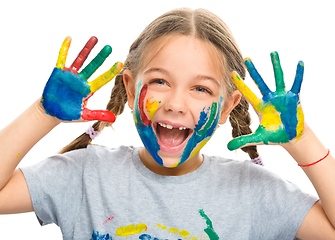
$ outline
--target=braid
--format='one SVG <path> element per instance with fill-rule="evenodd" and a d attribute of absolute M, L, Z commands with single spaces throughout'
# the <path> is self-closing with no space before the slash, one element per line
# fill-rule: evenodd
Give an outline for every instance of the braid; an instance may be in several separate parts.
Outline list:
<path fill-rule="evenodd" d="M 234 108 L 230 115 L 229 120 L 233 129 L 232 134 L 233 138 L 235 138 L 244 135 L 250 134 L 253 132 L 252 131 L 250 127 L 251 121 L 251 117 L 249 111 L 249 104 L 243 95 L 240 102 L 235 108 Z M 240 148 L 249 155 L 251 159 L 257 158 L 259 155 L 257 151 L 257 147 L 255 146 L 247 146 L 247 147 Z"/>
<path fill-rule="evenodd" d="M 117 116 L 121 114 L 123 112 L 125 105 L 127 101 L 127 96 L 125 88 L 123 82 L 123 69 L 115 78 L 115 84 L 112 90 L 110 99 L 107 105 L 106 109 L 112 112 Z M 92 140 L 88 134 L 84 133 L 78 137 L 65 147 L 59 152 L 60 154 L 77 149 L 84 148 L 85 148 L 90 144 Z M 106 126 L 110 126 L 113 124 L 108 122 L 96 121 L 93 125 L 94 130 L 97 131 L 101 132 Z"/>
<path fill-rule="evenodd" d="M 111 93 L 110 100 L 107 105 L 106 109 L 112 112 L 117 116 L 123 113 L 125 106 L 127 102 L 127 95 L 125 87 L 123 81 L 123 74 L 124 70 L 122 70 L 115 78 L 115 84 L 113 88 Z M 96 130 L 100 132 L 105 128 L 103 127 L 108 127 L 112 125 L 112 123 L 106 122 L 101 122 L 101 127 Z"/>

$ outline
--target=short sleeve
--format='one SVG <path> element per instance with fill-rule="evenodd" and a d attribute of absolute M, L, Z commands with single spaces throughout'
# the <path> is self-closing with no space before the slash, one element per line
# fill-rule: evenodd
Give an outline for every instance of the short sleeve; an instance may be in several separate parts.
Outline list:
<path fill-rule="evenodd" d="M 83 193 L 83 186 L 82 175 L 83 167 L 87 154 L 87 149 L 82 149 L 80 150 L 75 150 L 64 154 L 60 154 L 49 158 L 33 166 L 21 168 L 26 180 L 29 190 L 35 213 L 39 220 L 41 225 L 46 225 L 52 223 L 57 224 L 62 230 L 64 234 L 68 228 L 70 232 L 73 227 L 75 217 L 81 204 Z"/>
<path fill-rule="evenodd" d="M 295 239 L 295 235 L 308 212 L 318 199 L 315 197 L 301 191 L 297 185 L 283 179 L 271 172 L 257 165 L 250 164 L 250 188 L 252 193 L 251 198 L 251 203 L 252 209 L 251 213 L 252 225 L 252 239 Z"/>

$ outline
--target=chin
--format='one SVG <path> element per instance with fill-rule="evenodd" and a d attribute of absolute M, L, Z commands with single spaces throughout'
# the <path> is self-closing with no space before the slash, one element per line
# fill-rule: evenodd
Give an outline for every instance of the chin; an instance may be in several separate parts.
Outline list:
<path fill-rule="evenodd" d="M 163 151 L 159 151 L 158 154 L 161 158 L 163 163 L 163 166 L 169 168 L 173 168 L 179 166 L 179 164 L 181 159 L 182 151 L 180 154 L 179 152 L 174 154 L 162 152 Z"/>

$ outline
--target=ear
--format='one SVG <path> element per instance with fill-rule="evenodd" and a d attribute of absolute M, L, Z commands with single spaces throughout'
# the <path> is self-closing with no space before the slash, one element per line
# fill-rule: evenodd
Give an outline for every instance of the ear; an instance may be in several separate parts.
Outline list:
<path fill-rule="evenodd" d="M 224 102 L 224 105 L 221 111 L 221 115 L 220 117 L 219 124 L 224 124 L 226 121 L 231 112 L 239 103 L 241 99 L 242 95 L 238 90 L 235 90 L 231 95 L 228 100 Z"/>
<path fill-rule="evenodd" d="M 127 97 L 128 103 L 129 108 L 133 110 L 134 103 L 135 97 L 135 80 L 130 70 L 126 69 L 125 69 L 123 73 L 123 82 L 127 93 Z"/>

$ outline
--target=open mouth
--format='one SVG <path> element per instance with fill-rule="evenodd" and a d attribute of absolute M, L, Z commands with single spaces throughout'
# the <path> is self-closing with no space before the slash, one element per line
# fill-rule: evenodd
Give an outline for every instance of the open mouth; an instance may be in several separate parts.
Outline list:
<path fill-rule="evenodd" d="M 157 136 L 159 145 L 160 145 L 162 151 L 173 153 L 177 152 L 184 148 L 188 140 L 191 136 L 193 132 L 193 130 L 185 127 L 183 126 L 172 126 L 172 125 L 159 122 L 155 122 L 153 128 Z"/>

